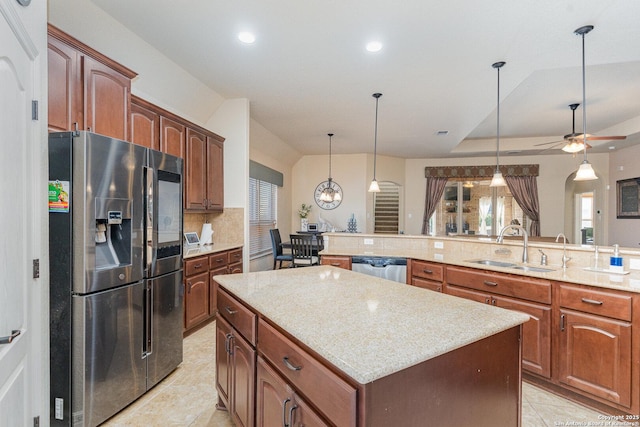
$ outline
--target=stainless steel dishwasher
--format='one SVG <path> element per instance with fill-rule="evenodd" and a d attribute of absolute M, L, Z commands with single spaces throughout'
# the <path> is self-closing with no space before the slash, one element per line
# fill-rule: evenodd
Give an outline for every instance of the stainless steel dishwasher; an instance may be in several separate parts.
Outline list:
<path fill-rule="evenodd" d="M 352 259 L 352 271 L 382 278 L 402 283 L 406 283 L 407 258 L 391 257 L 359 256 L 354 256 Z"/>

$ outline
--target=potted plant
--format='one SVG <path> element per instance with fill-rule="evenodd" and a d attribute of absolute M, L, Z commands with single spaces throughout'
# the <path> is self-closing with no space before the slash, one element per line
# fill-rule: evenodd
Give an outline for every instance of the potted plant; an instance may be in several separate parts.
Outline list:
<path fill-rule="evenodd" d="M 301 219 L 301 231 L 307 231 L 308 227 L 308 216 L 313 206 L 303 203 L 299 209 L 298 208 L 298 213 Z"/>

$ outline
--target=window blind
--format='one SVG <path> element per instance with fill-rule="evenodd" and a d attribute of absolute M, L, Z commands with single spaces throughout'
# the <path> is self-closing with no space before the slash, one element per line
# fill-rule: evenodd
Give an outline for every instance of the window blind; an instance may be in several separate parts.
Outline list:
<path fill-rule="evenodd" d="M 269 230 L 274 227 L 276 223 L 277 203 L 277 185 L 251 177 L 249 181 L 249 212 L 250 240 L 249 244 L 250 258 L 255 258 L 267 254 L 271 252 L 271 243 Z"/>

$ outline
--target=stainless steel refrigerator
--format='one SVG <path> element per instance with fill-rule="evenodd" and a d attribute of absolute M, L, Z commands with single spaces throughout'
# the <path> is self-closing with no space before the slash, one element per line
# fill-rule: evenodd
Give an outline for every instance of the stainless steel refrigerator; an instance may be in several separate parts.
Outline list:
<path fill-rule="evenodd" d="M 126 142 L 87 132 L 66 132 L 49 134 L 50 345 L 51 426 L 95 426 L 105 421 L 143 394 L 178 366 L 182 360 L 183 304 L 182 269 L 182 159 Z"/>

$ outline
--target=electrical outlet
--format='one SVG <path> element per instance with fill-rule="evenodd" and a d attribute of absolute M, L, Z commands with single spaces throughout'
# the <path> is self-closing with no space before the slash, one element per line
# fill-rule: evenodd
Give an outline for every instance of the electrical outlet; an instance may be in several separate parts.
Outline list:
<path fill-rule="evenodd" d="M 437 249 L 443 249 L 444 247 L 444 243 L 441 241 L 438 241 L 434 242 L 434 248 Z"/>
<path fill-rule="evenodd" d="M 630 258 L 629 261 L 629 268 L 635 270 L 640 270 L 640 259 L 636 258 Z"/>
<path fill-rule="evenodd" d="M 437 260 L 442 261 L 444 258 L 443 254 L 439 254 L 438 253 L 434 254 L 434 259 Z"/>
<path fill-rule="evenodd" d="M 372 245 L 374 244 L 374 240 L 370 238 L 365 238 L 364 241 L 364 245 Z"/>

